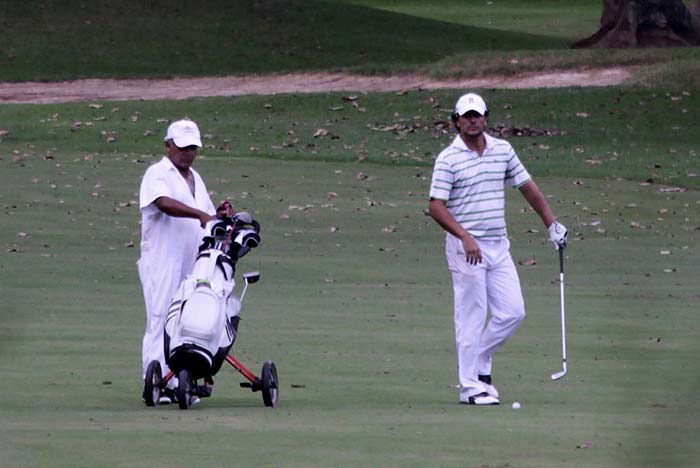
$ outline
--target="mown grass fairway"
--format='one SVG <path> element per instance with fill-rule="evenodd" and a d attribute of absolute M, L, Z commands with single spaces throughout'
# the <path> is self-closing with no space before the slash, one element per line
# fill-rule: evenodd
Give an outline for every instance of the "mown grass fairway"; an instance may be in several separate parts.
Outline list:
<path fill-rule="evenodd" d="M 2 333 L 3 452 L 6 466 L 134 466 L 188 463 L 287 466 L 393 465 L 530 466 L 691 466 L 698 455 L 696 440 L 698 407 L 692 391 L 697 383 L 697 281 L 698 191 L 664 192 L 668 186 L 607 178 L 538 177 L 564 223 L 571 227 L 573 240 L 567 256 L 570 374 L 558 383 L 548 379 L 560 366 L 557 260 L 538 221 L 515 192 L 510 196 L 510 225 L 515 261 L 535 258 L 538 264 L 520 269 L 530 316 L 514 339 L 499 355 L 496 375 L 504 402 L 499 408 L 469 409 L 456 404 L 450 289 L 439 228 L 423 214 L 431 166 L 375 164 L 343 158 L 336 162 L 232 156 L 214 148 L 205 148 L 197 165 L 217 199 L 230 197 L 240 209 L 250 209 L 263 224 L 263 246 L 241 262 L 241 271 L 260 269 L 264 279 L 251 290 L 235 351 L 257 372 L 265 359 L 275 359 L 282 383 L 280 408 L 264 409 L 260 396 L 236 387 L 240 379 L 227 369 L 218 378 L 214 397 L 186 413 L 171 407 L 148 409 L 140 403 L 140 341 L 144 321 L 141 294 L 135 267 L 139 241 L 136 191 L 145 166 L 159 157 L 160 135 L 133 144 L 122 134 L 119 141 L 140 152 L 109 151 L 109 142 L 93 146 L 82 129 L 73 149 L 51 140 L 66 131 L 61 118 L 45 127 L 26 117 L 27 126 L 12 131 L 13 139 L 2 143 L 2 245 L 0 273 L 3 286 Z M 183 103 L 139 103 L 146 128 L 160 129 L 154 116 L 183 115 L 200 106 L 232 106 L 227 100 L 197 100 Z M 93 111 L 85 103 L 65 106 L 4 107 L 2 112 L 61 115 L 87 122 Z M 283 108 L 290 97 L 277 97 L 245 103 Z M 514 109 L 527 106 L 526 96 L 508 95 Z M 533 157 L 526 157 L 536 174 L 548 167 Z M 429 142 L 435 152 L 451 137 L 446 135 Z M 673 164 L 672 153 L 659 154 L 661 166 Z M 613 149 L 598 140 L 593 149 L 601 153 Z M 236 124 L 227 117 L 216 123 L 223 129 Z M 246 139 L 244 130 L 231 136 L 232 142 Z M 560 136 L 540 141 L 555 147 Z M 520 411 L 510 409 L 513 400 L 523 403 Z M 522 139 L 515 139 L 516 146 L 528 154 Z M 319 110 L 314 118 L 321 122 L 326 111 Z M 117 114 L 132 109 L 127 102 Z"/>

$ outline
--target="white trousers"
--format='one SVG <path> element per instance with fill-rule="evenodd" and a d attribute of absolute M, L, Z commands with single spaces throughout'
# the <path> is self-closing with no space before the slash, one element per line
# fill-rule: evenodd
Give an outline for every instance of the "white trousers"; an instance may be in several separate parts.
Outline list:
<path fill-rule="evenodd" d="M 507 239 L 495 241 L 477 241 L 482 253 L 482 263 L 475 265 L 468 264 L 462 242 L 454 236 L 447 235 L 446 252 L 449 267 L 452 275 L 454 295 L 454 320 L 460 390 L 462 397 L 469 397 L 485 391 L 483 384 L 478 380 L 478 375 L 491 375 L 493 355 L 515 332 L 525 316 L 525 308 L 518 275 L 509 251 L 510 243 Z M 486 320 L 490 311 L 490 320 Z"/>
<path fill-rule="evenodd" d="M 170 370 L 165 362 L 164 349 L 164 330 L 169 306 L 181 282 L 181 277 L 166 269 L 156 268 L 140 260 L 138 264 L 138 269 L 143 291 L 147 318 L 142 347 L 142 362 L 144 377 L 147 367 L 151 361 L 156 360 L 160 362 L 164 377 Z M 178 379 L 174 379 L 169 382 L 175 383 Z"/>

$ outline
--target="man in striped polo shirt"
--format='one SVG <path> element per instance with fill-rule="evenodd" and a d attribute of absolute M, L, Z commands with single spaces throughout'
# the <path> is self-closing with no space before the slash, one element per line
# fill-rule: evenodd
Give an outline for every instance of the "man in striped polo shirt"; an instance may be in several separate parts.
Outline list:
<path fill-rule="evenodd" d="M 479 405 L 499 405 L 499 394 L 491 380 L 492 355 L 512 336 L 525 316 L 525 308 L 518 275 L 510 253 L 505 218 L 505 185 L 517 187 L 548 229 L 550 239 L 557 249 L 566 247 L 567 235 L 566 227 L 556 221 L 545 197 L 520 161 L 512 147 L 507 141 L 492 137 L 486 133 L 488 110 L 485 101 L 478 94 L 468 93 L 458 99 L 452 119 L 458 132 L 452 143 L 440 153 L 435 162 L 430 191 L 429 211 L 431 216 L 446 232 L 446 256 L 453 283 L 454 299 L 454 320 L 460 390 L 460 403 Z M 487 321 L 488 311 L 492 317 Z"/>

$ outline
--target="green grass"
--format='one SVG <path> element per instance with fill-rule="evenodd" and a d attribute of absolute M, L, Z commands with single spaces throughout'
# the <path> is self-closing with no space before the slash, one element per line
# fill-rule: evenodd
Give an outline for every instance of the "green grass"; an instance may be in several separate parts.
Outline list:
<path fill-rule="evenodd" d="M 316 1 L 280 0 L 253 1 L 249 0 L 226 1 L 222 0 L 165 2 L 161 0 L 149 2 L 126 1 L 116 4 L 102 0 L 94 2 L 10 2 L 3 14 L 0 32 L 0 78 L 4 81 L 29 80 L 55 80 L 79 77 L 153 77 L 215 75 L 329 69 L 387 70 L 436 61 L 457 52 L 519 48 L 538 49 L 564 44 L 562 40 L 538 34 L 499 31 L 357 6 Z"/>
<path fill-rule="evenodd" d="M 326 466 L 387 464 L 391 466 L 602 466 L 692 466 L 699 454 L 696 446 L 698 405 L 692 396 L 697 374 L 697 287 L 697 192 L 666 194 L 631 182 L 587 180 L 574 186 L 569 179 L 539 178 L 543 189 L 554 196 L 556 211 L 573 232 L 567 262 L 570 375 L 555 384 L 547 376 L 559 368 L 557 263 L 537 219 L 514 192 L 508 196 L 514 259 L 537 258 L 537 265 L 520 269 L 530 316 L 512 342 L 498 355 L 496 376 L 505 403 L 499 408 L 475 409 L 456 406 L 449 281 L 442 255 L 440 230 L 423 214 L 427 184 L 425 168 L 342 163 L 309 163 L 248 158 L 204 159 L 197 164 L 217 198 L 230 197 L 239 208 L 250 209 L 263 224 L 264 244 L 242 262 L 242 269 L 261 269 L 264 279 L 251 290 L 236 351 L 256 371 L 265 359 L 275 359 L 282 383 L 279 409 L 264 409 L 260 396 L 236 387 L 239 379 L 227 370 L 218 376 L 214 397 L 186 413 L 173 408 L 146 409 L 140 402 L 139 353 L 143 314 L 135 263 L 139 213 L 130 205 L 145 165 L 124 154 L 104 154 L 92 160 L 39 160 L 23 166 L 0 160 L 3 187 L 0 273 L 5 297 L 2 312 L 3 461 L 10 466 L 132 466 L 198 463 L 214 467 L 233 460 L 240 466 Z M 509 408 L 515 399 L 524 405 L 519 412 Z M 354 176 L 362 169 L 370 177 L 360 181 Z"/>
<path fill-rule="evenodd" d="M 418 91 L 409 93 L 359 94 L 352 103 L 345 100 L 351 93 L 242 97 L 219 99 L 191 99 L 185 102 L 136 102 L 102 103 L 102 108 L 92 108 L 86 103 L 46 106 L 25 105 L 0 107 L 0 121 L 7 134 L 2 137 L 1 150 L 8 156 L 30 159 L 50 155 L 73 158 L 112 152 L 135 155 L 161 153 L 164 122 L 168 119 L 188 115 L 199 122 L 205 135 L 204 156 L 217 159 L 233 156 L 318 161 L 354 161 L 398 165 L 418 165 L 428 172 L 439 150 L 453 133 L 446 127 L 453 104 L 461 91 Z M 623 178 L 639 182 L 651 179 L 654 183 L 693 188 L 698 186 L 697 150 L 700 140 L 694 129 L 700 94 L 694 91 L 676 92 L 624 89 L 589 89 L 572 88 L 546 91 L 483 90 L 491 108 L 490 125 L 547 130 L 551 135 L 519 137 L 513 139 L 519 153 L 532 172 L 545 176 L 608 178 Z M 319 129 L 327 130 L 327 135 L 314 137 Z M 111 136 L 117 141 L 106 143 Z"/>
<path fill-rule="evenodd" d="M 697 466 L 698 402 L 698 237 L 700 233 L 696 117 L 699 108 L 696 49 L 625 51 L 570 51 L 567 44 L 594 31 L 600 2 L 460 2 L 371 1 L 99 2 L 5 2 L 0 20 L 0 80 L 48 80 L 98 76 L 143 77 L 339 69 L 368 73 L 417 71 L 438 77 L 624 65 L 648 65 L 624 88 L 507 91 L 483 89 L 491 108 L 491 124 L 551 130 L 554 135 L 509 138 L 572 235 L 566 262 L 569 376 L 555 383 L 548 376 L 560 368 L 558 264 L 541 224 L 516 191 L 509 191 L 508 215 L 514 260 L 536 259 L 536 265 L 519 267 L 529 316 L 512 341 L 497 356 L 494 374 L 504 403 L 496 408 L 467 408 L 457 405 L 450 288 L 440 228 L 424 214 L 433 159 L 454 135 L 443 129 L 459 91 L 360 94 L 350 103 L 346 93 L 135 102 L 0 106 L 0 279 L 3 300 L 0 309 L 0 449 L 3 467 L 333 466 L 614 467 Z M 260 396 L 238 387 L 239 378 L 226 368 L 217 376 L 214 397 L 189 411 L 145 407 L 141 402 L 140 348 L 145 318 L 136 267 L 139 240 L 138 185 L 146 166 L 162 156 L 162 136 L 167 120 L 187 115 L 199 121 L 206 145 L 196 163 L 216 201 L 227 198 L 262 222 L 263 246 L 241 261 L 241 270 L 261 270 L 263 280 L 249 291 L 235 353 L 257 373 L 266 358 L 277 362 L 281 383 L 279 409 L 264 409 Z"/>
<path fill-rule="evenodd" d="M 698 87 L 697 48 L 669 49 L 572 51 L 568 47 L 576 40 L 596 32 L 601 4 L 591 0 L 583 2 L 452 1 L 446 2 L 355 0 L 281 0 L 191 1 L 111 2 L 43 1 L 7 1 L 0 22 L 0 81 L 59 80 L 93 77 L 141 78 L 156 77 L 197 76 L 330 70 L 369 74 L 418 73 L 450 78 L 580 68 L 622 66 L 638 66 L 635 84 L 677 90 Z"/>
<path fill-rule="evenodd" d="M 431 169 L 429 160 L 452 136 L 400 135 L 367 130 L 367 123 L 388 123 L 432 109 L 429 96 L 448 108 L 452 94 L 361 95 L 361 113 L 334 94 L 109 104 L 95 110 L 86 104 L 1 107 L 11 132 L 0 145 L 0 218 L 0 277 L 4 298 L 0 316 L 2 447 L 5 466 L 130 466 L 187 464 L 261 466 L 446 466 L 693 466 L 697 457 L 697 340 L 699 191 L 664 192 L 659 184 L 641 185 L 650 155 L 638 149 L 655 144 L 646 129 L 660 125 L 689 125 L 673 106 L 695 105 L 693 95 L 677 100 L 647 92 L 553 90 L 544 92 L 498 92 L 489 94 L 495 114 L 511 113 L 519 124 L 537 124 L 549 113 L 566 136 L 538 139 L 511 138 L 572 234 L 566 265 L 570 373 L 562 382 L 550 382 L 549 375 L 560 367 L 557 259 L 538 220 L 514 190 L 509 195 L 509 226 L 515 261 L 536 258 L 537 265 L 519 268 L 530 315 L 517 335 L 497 357 L 495 376 L 504 399 L 502 407 L 477 410 L 456 405 L 450 288 L 439 227 L 423 214 Z M 231 198 L 239 209 L 251 210 L 263 225 L 263 245 L 241 262 L 241 270 L 261 270 L 264 278 L 251 289 L 235 353 L 257 372 L 266 358 L 277 362 L 282 383 L 279 409 L 264 409 L 260 396 L 237 387 L 239 378 L 226 368 L 218 377 L 214 396 L 186 413 L 173 408 L 147 409 L 140 401 L 140 344 L 144 320 L 136 267 L 139 236 L 137 194 L 139 179 L 148 164 L 160 157 L 161 118 L 187 115 L 200 119 L 203 131 L 213 135 L 197 164 L 216 200 Z M 619 111 L 630 128 L 602 131 L 593 117 Z M 655 153 L 660 173 L 680 161 L 679 153 Z M 408 151 L 418 145 L 422 161 L 403 156 L 394 164 L 387 149 Z M 313 139 L 311 131 L 326 124 L 341 140 Z M 300 139 L 295 148 L 280 145 L 292 129 Z M 101 130 L 118 129 L 117 143 L 105 143 Z M 548 144 L 569 161 L 559 161 L 538 145 Z M 583 146 L 586 152 L 564 151 L 562 141 Z M 366 161 L 355 161 L 359 145 L 366 147 Z M 605 162 L 591 165 L 582 160 L 596 154 Z M 95 123 L 70 132 L 74 121 Z M 345 103 L 345 111 L 328 111 L 327 106 Z M 598 167 L 618 164 L 615 175 Z M 516 399 L 524 405 L 519 412 L 509 407 Z M 317 154 L 300 149 L 315 142 Z M 354 145 L 347 156 L 340 143 Z M 651 111 L 638 117 L 635 106 Z M 589 118 L 575 116 L 574 111 L 591 113 Z M 259 144 L 258 154 L 244 149 Z"/>
<path fill-rule="evenodd" d="M 402 0 L 335 0 L 335 3 L 348 3 L 447 22 L 503 31 L 540 35 L 540 34 L 573 42 L 593 34 L 599 26 L 601 14 L 601 3 L 594 0 L 585 0 L 573 2 L 550 0 L 521 1 L 517 0 L 450 0 L 446 1 Z"/>

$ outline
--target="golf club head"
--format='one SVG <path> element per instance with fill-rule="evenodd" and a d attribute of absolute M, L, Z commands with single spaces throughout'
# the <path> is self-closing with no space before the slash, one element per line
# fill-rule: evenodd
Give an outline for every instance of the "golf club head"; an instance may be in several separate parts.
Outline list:
<path fill-rule="evenodd" d="M 560 371 L 551 375 L 551 379 L 554 380 L 558 380 L 565 376 L 567 372 L 566 364 L 564 364 L 563 369 Z"/>
<path fill-rule="evenodd" d="M 251 224 L 253 220 L 251 215 L 247 212 L 238 212 L 234 217 L 234 219 L 241 222 L 245 224 Z"/>
<path fill-rule="evenodd" d="M 260 272 L 256 271 L 254 272 L 248 272 L 244 274 L 243 275 L 244 281 L 245 279 L 246 284 L 253 284 L 259 281 L 261 275 Z"/>

